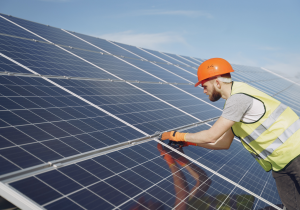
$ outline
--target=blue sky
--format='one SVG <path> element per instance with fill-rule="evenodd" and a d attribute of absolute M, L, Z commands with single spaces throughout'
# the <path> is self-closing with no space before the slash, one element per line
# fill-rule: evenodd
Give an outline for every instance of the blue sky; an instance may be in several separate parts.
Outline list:
<path fill-rule="evenodd" d="M 235 0 L 155 0 L 148 1 L 144 0 L 48 0 L 0 0 L 0 12 L 33 21 L 65 29 L 138 46 L 161 51 L 202 58 L 221 57 L 232 63 L 246 65 L 263 67 L 288 76 L 300 76 L 300 0 L 253 0 L 249 1 Z"/>

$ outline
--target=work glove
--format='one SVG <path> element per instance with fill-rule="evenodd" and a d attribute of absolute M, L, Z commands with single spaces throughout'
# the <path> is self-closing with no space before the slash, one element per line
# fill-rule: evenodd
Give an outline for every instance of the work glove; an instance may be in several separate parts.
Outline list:
<path fill-rule="evenodd" d="M 166 140 L 168 139 L 172 141 L 182 141 L 186 142 L 185 137 L 185 135 L 188 133 L 182 133 L 175 131 L 172 131 L 168 132 L 164 132 L 161 137 L 161 140 Z"/>
<path fill-rule="evenodd" d="M 180 147 L 183 147 L 191 145 L 196 146 L 198 145 L 195 143 L 187 142 L 185 138 L 185 135 L 188 133 L 182 133 L 175 131 L 171 131 L 169 132 L 164 132 L 161 137 L 161 140 L 165 140 L 169 139 L 171 144 L 172 144 L 172 140 L 175 144 L 175 142 L 180 142 Z"/>

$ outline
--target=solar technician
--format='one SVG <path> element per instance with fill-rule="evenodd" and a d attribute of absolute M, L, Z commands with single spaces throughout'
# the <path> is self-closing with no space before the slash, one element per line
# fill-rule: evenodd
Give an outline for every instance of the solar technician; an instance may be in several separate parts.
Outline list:
<path fill-rule="evenodd" d="M 219 58 L 213 58 L 203 62 L 198 69 L 198 81 L 195 86 L 202 85 L 204 93 L 209 96 L 209 100 L 213 102 L 219 100 L 221 97 L 226 100 L 222 115 L 219 118 L 210 129 L 201 131 L 196 133 L 182 133 L 175 131 L 166 132 L 162 134 L 161 140 L 183 141 L 185 146 L 192 145 L 216 150 L 229 149 L 235 135 L 239 138 L 244 146 L 263 168 L 267 172 L 272 170 L 272 175 L 276 182 L 278 193 L 285 207 L 289 210 L 300 209 L 300 121 L 298 116 L 293 110 L 274 98 L 259 90 L 249 85 L 242 82 L 233 82 L 230 73 L 234 71 L 231 65 L 226 60 Z"/>

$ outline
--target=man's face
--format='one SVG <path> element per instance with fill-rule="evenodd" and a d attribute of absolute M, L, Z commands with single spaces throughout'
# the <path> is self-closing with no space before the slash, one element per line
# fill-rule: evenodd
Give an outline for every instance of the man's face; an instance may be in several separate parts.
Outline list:
<path fill-rule="evenodd" d="M 221 93 L 217 91 L 215 87 L 214 86 L 214 80 L 207 80 L 209 81 L 205 81 L 202 83 L 203 91 L 204 93 L 209 96 L 209 100 L 213 102 L 218 101 L 221 97 Z"/>

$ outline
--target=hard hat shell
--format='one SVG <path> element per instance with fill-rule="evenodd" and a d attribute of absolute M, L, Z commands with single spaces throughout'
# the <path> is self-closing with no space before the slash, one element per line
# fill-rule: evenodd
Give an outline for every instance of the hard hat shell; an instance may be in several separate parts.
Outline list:
<path fill-rule="evenodd" d="M 202 81 L 211 77 L 228 73 L 233 72 L 235 71 L 233 69 L 229 62 L 224 59 L 220 58 L 212 58 L 205 61 L 198 67 L 198 71 L 197 73 L 198 77 L 198 81 L 195 85 L 196 88 Z"/>

